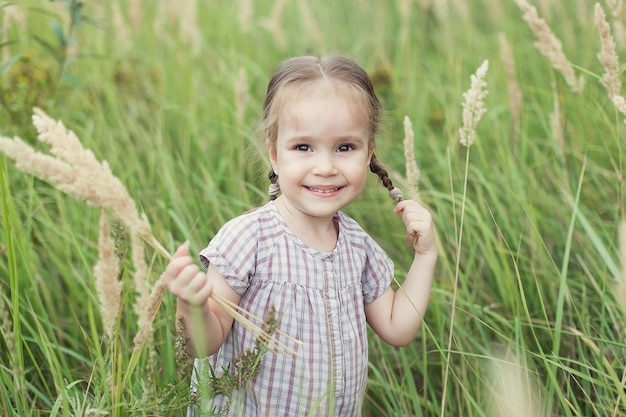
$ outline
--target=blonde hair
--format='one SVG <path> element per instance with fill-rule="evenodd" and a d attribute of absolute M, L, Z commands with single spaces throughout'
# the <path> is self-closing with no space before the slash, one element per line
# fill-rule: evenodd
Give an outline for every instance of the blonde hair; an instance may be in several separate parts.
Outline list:
<path fill-rule="evenodd" d="M 294 88 L 301 88 L 314 82 L 323 81 L 330 81 L 349 88 L 356 94 L 356 98 L 365 105 L 364 114 L 367 115 L 370 147 L 374 148 L 375 138 L 379 128 L 382 108 L 371 81 L 364 69 L 351 59 L 338 55 L 330 55 L 320 58 L 313 56 L 305 56 L 290 58 L 282 62 L 274 72 L 268 86 L 264 103 L 263 116 L 260 128 L 269 150 L 273 150 L 277 139 L 280 116 L 286 94 Z M 377 175 L 385 187 L 391 192 L 394 188 L 386 170 L 373 153 L 370 164 L 370 170 Z M 268 177 L 271 183 L 269 199 L 273 200 L 278 196 L 279 190 L 276 173 L 271 168 Z M 399 189 L 394 195 L 397 201 Z"/>

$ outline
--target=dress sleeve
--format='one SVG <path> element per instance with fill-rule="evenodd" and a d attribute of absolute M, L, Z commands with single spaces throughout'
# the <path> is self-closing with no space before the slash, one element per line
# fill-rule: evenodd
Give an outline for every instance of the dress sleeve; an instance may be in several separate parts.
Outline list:
<path fill-rule="evenodd" d="M 255 274 L 258 241 L 256 224 L 254 220 L 244 216 L 240 216 L 229 221 L 221 228 L 205 249 L 201 250 L 199 254 L 200 259 L 205 268 L 211 263 L 225 279 L 235 292 L 241 295 L 247 290 L 250 284 L 250 278 Z"/>
<path fill-rule="evenodd" d="M 362 286 L 364 303 L 368 304 L 374 301 L 382 295 L 389 287 L 394 276 L 394 266 L 392 261 L 381 247 L 367 234 L 365 240 L 366 257 L 365 264 L 361 281 Z"/>

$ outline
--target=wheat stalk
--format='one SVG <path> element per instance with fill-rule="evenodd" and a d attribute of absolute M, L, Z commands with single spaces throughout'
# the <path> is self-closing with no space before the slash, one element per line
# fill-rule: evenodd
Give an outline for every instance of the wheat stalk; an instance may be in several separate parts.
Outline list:
<path fill-rule="evenodd" d="M 61 121 L 55 121 L 40 109 L 34 108 L 33 122 L 38 132 L 38 140 L 50 145 L 50 155 L 38 152 L 18 137 L 10 138 L 0 136 L 0 151 L 15 161 L 17 168 L 53 184 L 58 189 L 78 199 L 111 212 L 130 229 L 133 246 L 133 262 L 137 262 L 139 271 L 135 273 L 135 280 L 139 276 L 145 276 L 143 269 L 143 246 L 138 244 L 136 240 L 142 240 L 169 261 L 174 258 L 153 235 L 146 215 L 138 211 L 134 201 L 122 183 L 112 172 L 106 161 L 99 162 L 90 150 L 84 148 L 74 133 L 66 128 Z M 166 291 L 166 284 L 162 276 L 154 285 L 150 294 L 140 294 L 142 311 L 139 318 L 134 350 L 139 350 L 151 333 L 154 319 Z M 270 335 L 246 317 L 250 313 L 239 307 L 235 307 L 222 297 L 214 293 L 211 298 L 245 328 L 252 333 L 268 342 L 272 339 Z M 292 349 L 274 339 L 272 345 L 276 353 L 295 353 Z"/>

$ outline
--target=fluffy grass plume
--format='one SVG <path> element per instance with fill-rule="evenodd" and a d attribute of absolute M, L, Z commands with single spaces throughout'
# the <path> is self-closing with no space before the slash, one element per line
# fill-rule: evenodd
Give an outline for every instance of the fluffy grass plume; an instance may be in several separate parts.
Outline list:
<path fill-rule="evenodd" d="M 2 27 L 2 44 L 5 45 L 9 43 L 11 30 L 15 27 L 18 32 L 23 33 L 26 29 L 25 18 L 20 8 L 14 4 L 8 3 L 3 5 L 2 10 L 3 10 Z M 9 48 L 2 48 L 2 58 L 3 62 L 8 62 L 11 57 Z"/>
<path fill-rule="evenodd" d="M 52 183 L 60 190 L 90 204 L 109 210 L 130 229 L 132 258 L 135 269 L 134 278 L 135 286 L 139 291 L 135 307 L 138 312 L 138 332 L 134 339 L 136 352 L 152 334 L 152 327 L 156 313 L 166 292 L 166 284 L 162 277 L 156 282 L 151 291 L 147 282 L 147 266 L 144 261 L 144 240 L 169 261 L 173 257 L 152 234 L 150 225 L 145 214 L 139 214 L 134 201 L 120 180 L 114 176 L 107 162 L 99 162 L 91 151 L 83 148 L 82 144 L 73 132 L 66 129 L 61 121 L 55 121 L 39 109 L 35 109 L 33 119 L 40 141 L 49 144 L 51 156 L 36 151 L 18 137 L 10 138 L 0 137 L 0 151 L 15 160 L 17 168 Z M 265 341 L 273 351 L 284 354 L 295 354 L 295 350 L 277 341 L 260 326 L 264 322 L 262 318 L 250 316 L 260 324 L 255 324 L 248 318 L 249 313 L 235 304 L 229 302 L 216 294 L 212 294 L 212 299 L 253 335 Z M 276 332 L 281 334 L 296 344 L 300 342 L 280 332 Z"/>
<path fill-rule="evenodd" d="M 107 162 L 99 162 L 90 150 L 84 149 L 81 143 L 74 133 L 66 128 L 61 121 L 55 121 L 41 110 L 36 108 L 32 119 L 38 133 L 38 140 L 50 145 L 50 156 L 36 151 L 18 137 L 12 138 L 0 137 L 0 151 L 15 160 L 17 168 L 52 183 L 60 190 L 92 205 L 112 211 L 130 230 L 132 236 L 140 236 L 162 252 L 168 253 L 152 235 L 150 225 L 146 217 L 137 210 L 135 203 L 122 183 L 112 172 Z M 139 301 L 137 309 L 141 313 L 149 296 L 149 288 L 143 279 L 135 279 L 135 286 Z M 138 239 L 131 239 L 132 245 L 133 261 L 143 255 L 143 243 Z M 137 276 L 145 275 L 140 263 Z"/>
<path fill-rule="evenodd" d="M 489 379 L 492 385 L 491 398 L 491 408 L 488 417 L 538 417 L 542 416 L 540 408 L 540 398 L 534 386 L 527 370 L 515 355 L 508 351 L 507 353 L 496 357 L 490 358 L 489 363 Z"/>
<path fill-rule="evenodd" d="M 120 267 L 119 260 L 115 253 L 115 243 L 111 236 L 106 212 L 103 210 L 101 214 L 100 225 L 100 233 L 98 246 L 99 256 L 98 260 L 94 267 L 94 276 L 100 303 L 101 314 L 105 332 L 110 339 L 114 337 L 116 325 L 121 307 L 121 299 L 122 285 L 119 279 Z"/>
<path fill-rule="evenodd" d="M 254 12 L 254 4 L 253 0 L 241 0 L 239 2 L 238 21 L 240 29 L 245 33 L 250 31 L 252 23 Z"/>
<path fill-rule="evenodd" d="M 484 99 L 488 93 L 485 88 L 487 84 L 484 78 L 488 69 L 488 60 L 485 60 L 478 69 L 475 74 L 471 76 L 471 84 L 470 89 L 463 94 L 464 100 L 462 107 L 462 120 L 463 124 L 459 131 L 459 140 L 462 145 L 469 147 L 473 144 L 476 134 L 475 130 L 478 123 L 482 116 L 486 111 L 484 104 Z"/>
<path fill-rule="evenodd" d="M 275 44 L 281 49 L 284 49 L 287 45 L 287 38 L 282 23 L 284 10 L 289 0 L 277 0 L 274 4 L 271 11 L 270 16 L 262 21 L 261 25 L 273 36 Z"/>
<path fill-rule="evenodd" d="M 15 357 L 16 345 L 15 335 L 13 331 L 12 324 L 11 315 L 9 311 L 9 307 L 5 301 L 5 295 L 1 286 L 0 287 L 0 334 L 4 341 L 8 353 L 10 366 L 14 375 L 20 375 L 23 373 L 18 362 Z"/>
<path fill-rule="evenodd" d="M 15 160 L 17 168 L 52 183 L 60 190 L 90 204 L 110 211 L 129 228 L 131 235 L 131 249 L 133 261 L 135 265 L 135 289 L 137 293 L 135 308 L 138 314 L 138 325 L 140 333 L 150 331 L 152 324 L 152 318 L 145 315 L 149 313 L 150 288 L 146 280 L 147 268 L 143 259 L 144 251 L 143 238 L 161 253 L 171 257 L 168 252 L 152 235 L 150 225 L 145 215 L 139 213 L 133 200 L 125 187 L 113 173 L 106 161 L 99 162 L 90 150 L 84 149 L 76 135 L 65 127 L 61 121 L 55 121 L 39 109 L 34 109 L 33 121 L 38 133 L 38 140 L 50 145 L 50 155 L 36 151 L 18 137 L 10 138 L 0 137 L 0 151 Z M 105 273 L 100 270 L 102 266 L 97 266 L 99 273 Z"/>
<path fill-rule="evenodd" d="M 198 56 L 202 51 L 203 41 L 198 21 L 198 4 L 197 0 L 190 0 L 176 1 L 168 0 L 157 3 L 155 15 L 152 23 L 152 27 L 155 35 L 165 43 L 171 43 L 174 33 L 182 44 L 189 47 L 188 51 L 194 56 Z"/>
<path fill-rule="evenodd" d="M 601 83 L 603 84 L 607 91 L 609 98 L 613 103 L 618 111 L 626 116 L 626 100 L 621 94 L 622 83 L 621 85 L 620 75 L 622 71 L 616 51 L 616 45 L 611 32 L 611 28 L 607 21 L 604 11 L 599 3 L 596 3 L 594 9 L 594 16 L 596 25 L 600 39 L 601 49 L 597 56 L 604 68 L 604 73 L 601 79 Z"/>
<path fill-rule="evenodd" d="M 521 113 L 523 95 L 517 81 L 517 77 L 515 67 L 515 62 L 511 48 L 511 46 L 505 35 L 501 33 L 498 38 L 499 42 L 500 52 L 504 69 L 507 79 L 507 85 L 509 104 L 513 126 L 513 131 L 516 136 L 520 133 Z"/>
<path fill-rule="evenodd" d="M 415 159 L 414 146 L 414 133 L 410 119 L 407 114 L 404 119 L 404 130 L 405 134 L 403 142 L 405 159 L 406 181 L 409 193 L 413 198 L 417 198 L 419 194 L 419 181 L 420 173 Z"/>
<path fill-rule="evenodd" d="M 66 129 L 62 122 L 54 120 L 41 110 L 36 108 L 32 119 L 38 133 L 38 140 L 50 145 L 50 156 L 36 151 L 18 137 L 10 138 L 0 137 L 0 151 L 15 160 L 17 168 L 54 184 L 60 190 L 92 205 L 110 210 L 126 225 L 141 236 L 151 236 L 151 229 L 146 217 L 139 213 L 133 200 L 120 180 L 114 176 L 107 162 L 99 162 L 91 151 L 84 148 L 74 133 Z"/>
<path fill-rule="evenodd" d="M 565 136 L 563 130 L 563 123 L 561 115 L 561 110 L 559 97 L 558 92 L 555 87 L 553 90 L 553 110 L 550 116 L 550 126 L 553 140 L 554 140 L 559 156 L 562 162 L 565 163 L 566 159 L 565 152 Z"/>
<path fill-rule="evenodd" d="M 538 14 L 537 9 L 526 0 L 514 0 L 523 13 L 523 17 L 539 40 L 535 44 L 536 48 L 549 60 L 554 69 L 561 73 L 572 91 L 577 92 L 582 91 L 584 84 L 584 78 L 580 77 L 578 79 L 571 64 L 566 57 L 563 51 L 561 42 L 554 34 L 544 19 L 540 18 Z"/>
<path fill-rule="evenodd" d="M 596 3 L 594 9 L 594 16 L 600 39 L 601 47 L 601 51 L 597 54 L 598 60 L 602 63 L 605 72 L 602 77 L 601 82 L 606 88 L 610 98 L 620 94 L 621 90 L 621 81 L 619 77 L 621 72 L 618 57 L 616 51 L 616 46 L 612 35 L 610 26 L 606 19 L 604 11 L 599 3 Z"/>

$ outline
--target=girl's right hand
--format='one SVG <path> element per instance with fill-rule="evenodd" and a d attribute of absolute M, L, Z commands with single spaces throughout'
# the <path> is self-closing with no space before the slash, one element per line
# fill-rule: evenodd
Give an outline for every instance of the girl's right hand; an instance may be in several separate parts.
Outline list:
<path fill-rule="evenodd" d="M 213 292 L 213 286 L 209 281 L 206 274 L 200 270 L 189 253 L 188 245 L 186 242 L 178 248 L 172 260 L 168 265 L 164 273 L 164 279 L 167 286 L 171 293 L 175 295 L 179 300 L 192 305 L 201 306 L 207 303 Z"/>

